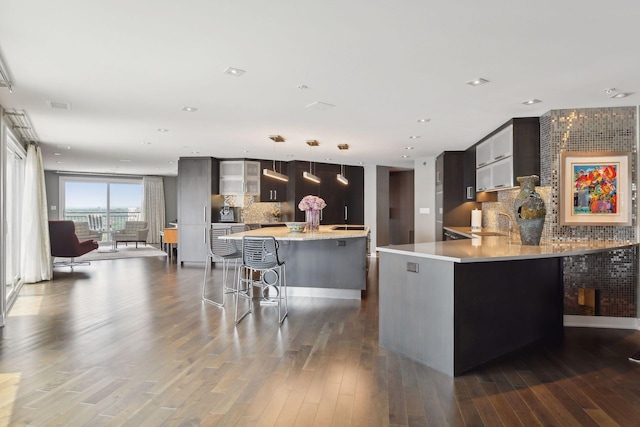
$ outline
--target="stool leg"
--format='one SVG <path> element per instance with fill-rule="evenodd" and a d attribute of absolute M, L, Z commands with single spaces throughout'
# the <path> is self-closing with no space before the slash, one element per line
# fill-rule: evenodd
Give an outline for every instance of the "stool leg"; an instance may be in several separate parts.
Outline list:
<path fill-rule="evenodd" d="M 246 267 L 242 265 L 239 273 L 235 292 L 236 296 L 235 307 L 235 323 L 237 324 L 247 315 L 253 312 L 253 294 L 252 273 L 252 269 Z M 239 301 L 241 297 L 249 300 L 249 309 L 239 316 L 238 311 Z M 246 296 L 241 294 L 246 291 Z M 248 287 L 243 287 L 241 288 L 242 284 Z"/>
<path fill-rule="evenodd" d="M 282 264 L 280 267 L 279 288 L 279 293 L 278 310 L 279 322 L 281 325 L 285 318 L 288 314 L 288 304 L 286 280 L 286 265 Z M 284 311 L 284 315 L 281 316 L 281 308 L 283 297 L 284 299 L 284 303 L 285 307 Z"/>

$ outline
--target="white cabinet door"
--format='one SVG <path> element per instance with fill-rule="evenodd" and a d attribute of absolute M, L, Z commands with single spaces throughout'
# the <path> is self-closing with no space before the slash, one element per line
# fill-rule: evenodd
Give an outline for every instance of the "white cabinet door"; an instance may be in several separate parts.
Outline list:
<path fill-rule="evenodd" d="M 492 161 L 492 151 L 491 147 L 492 143 L 491 138 L 477 145 L 476 150 L 476 168 L 479 168 L 488 164 Z"/>
<path fill-rule="evenodd" d="M 492 170 L 492 180 L 492 189 L 508 188 L 513 186 L 513 166 L 512 159 L 513 158 L 509 157 L 494 163 L 490 166 Z"/>
<path fill-rule="evenodd" d="M 492 175 L 491 171 L 491 167 L 487 166 L 476 170 L 476 186 L 478 192 L 485 191 L 492 189 L 491 184 L 491 180 Z"/>
<path fill-rule="evenodd" d="M 491 151 L 492 161 L 496 161 L 508 157 L 512 156 L 513 144 L 513 127 L 514 126 L 510 125 L 495 135 L 491 139 Z"/>
<path fill-rule="evenodd" d="M 260 195 L 260 181 L 261 177 L 260 168 L 260 162 L 252 161 L 245 161 L 244 164 L 244 186 L 245 194 L 250 195 Z"/>
<path fill-rule="evenodd" d="M 225 195 L 260 195 L 260 162 L 252 161 L 220 161 L 220 194 Z"/>

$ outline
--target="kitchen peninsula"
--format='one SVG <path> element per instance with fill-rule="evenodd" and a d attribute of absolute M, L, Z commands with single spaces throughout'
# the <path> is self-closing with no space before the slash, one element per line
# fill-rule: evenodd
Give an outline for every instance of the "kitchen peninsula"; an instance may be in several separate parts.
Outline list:
<path fill-rule="evenodd" d="M 568 242 L 550 243 L 537 246 L 526 246 L 513 242 L 507 237 L 482 237 L 462 240 L 379 247 L 379 293 L 380 297 L 379 334 L 380 345 L 403 354 L 450 376 L 455 376 L 508 352 L 515 350 L 542 338 L 563 337 L 563 288 L 562 257 L 609 251 L 636 246 L 636 243 L 612 242 Z"/>
<path fill-rule="evenodd" d="M 278 257 L 286 263 L 287 286 L 291 294 L 298 295 L 355 299 L 360 299 L 362 291 L 366 289 L 367 251 L 369 235 L 369 228 L 365 226 L 347 225 L 321 225 L 317 232 L 292 232 L 286 227 L 268 227 L 224 236 L 225 239 L 240 239 L 244 236 L 272 236 L 279 242 Z"/>

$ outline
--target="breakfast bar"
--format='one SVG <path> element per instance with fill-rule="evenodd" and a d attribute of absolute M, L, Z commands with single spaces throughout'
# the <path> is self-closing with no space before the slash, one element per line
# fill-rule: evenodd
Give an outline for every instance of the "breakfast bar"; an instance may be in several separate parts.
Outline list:
<path fill-rule="evenodd" d="M 262 228 L 224 236 L 225 239 L 240 239 L 244 236 L 273 236 L 279 243 L 278 255 L 286 264 L 287 285 L 290 294 L 295 295 L 357 299 L 361 299 L 361 292 L 366 289 L 367 250 L 369 234 L 369 228 L 365 226 L 349 225 L 321 225 L 317 231 L 293 232 L 286 227 L 276 227 Z"/>
<path fill-rule="evenodd" d="M 563 333 L 563 257 L 609 251 L 633 246 L 637 243 L 613 242 L 564 242 L 527 246 L 512 241 L 507 237 L 490 236 L 461 240 L 379 247 L 379 338 L 381 346 L 398 352 L 450 376 L 456 376 L 499 356 L 545 338 L 561 338 Z"/>

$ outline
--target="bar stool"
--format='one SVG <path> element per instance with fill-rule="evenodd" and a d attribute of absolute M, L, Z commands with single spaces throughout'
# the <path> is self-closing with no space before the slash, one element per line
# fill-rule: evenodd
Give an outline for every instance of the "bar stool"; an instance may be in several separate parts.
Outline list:
<path fill-rule="evenodd" d="M 278 259 L 278 244 L 273 236 L 244 236 L 242 240 L 242 263 L 238 277 L 237 294 L 235 312 L 235 323 L 239 323 L 246 315 L 253 312 L 253 300 L 254 272 L 259 272 L 260 276 L 258 285 L 260 286 L 263 299 L 278 304 L 278 318 L 280 325 L 288 314 L 288 309 L 286 283 L 286 272 L 285 263 Z M 238 316 L 238 305 L 241 297 L 249 300 L 249 309 Z M 284 311 L 282 307 L 284 301 Z"/>
<path fill-rule="evenodd" d="M 234 232 L 245 231 L 243 227 L 235 229 L 235 231 L 230 228 L 211 228 L 209 234 L 209 252 L 205 264 L 205 268 L 202 292 L 202 300 L 207 303 L 220 307 L 224 307 L 226 299 L 225 297 L 227 293 L 235 293 L 234 285 L 236 282 L 236 276 L 238 272 L 238 260 L 242 260 L 242 250 L 240 241 L 236 241 L 218 238 Z M 222 301 L 219 302 L 207 297 L 206 289 L 207 285 L 207 278 L 212 262 L 222 262 Z M 234 261 L 234 276 L 231 288 L 227 286 L 229 264 Z"/>

